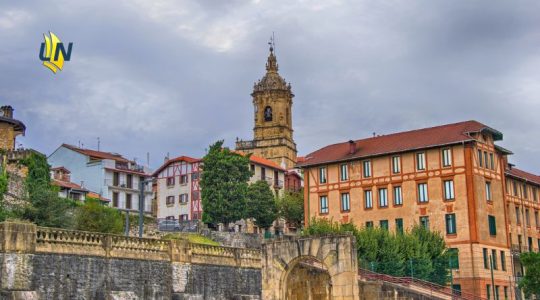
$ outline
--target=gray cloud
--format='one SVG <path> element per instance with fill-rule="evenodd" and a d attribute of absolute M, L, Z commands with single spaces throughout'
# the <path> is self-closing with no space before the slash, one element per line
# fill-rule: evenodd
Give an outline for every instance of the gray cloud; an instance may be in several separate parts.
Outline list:
<path fill-rule="evenodd" d="M 475 119 L 504 132 L 503 145 L 517 153 L 510 159 L 524 169 L 540 174 L 540 144 L 534 132 L 540 128 L 540 90 L 539 71 L 540 22 L 537 17 L 540 6 L 536 1 L 493 2 L 467 1 L 178 1 L 169 0 L 140 1 L 33 1 L 0 3 L 0 102 L 12 104 L 16 109 L 16 116 L 28 125 L 27 136 L 19 141 L 48 154 L 63 142 L 96 147 L 98 135 L 104 149 L 143 159 L 150 151 L 153 167 L 158 166 L 165 154 L 200 156 L 211 142 L 223 138 L 231 147 L 237 136 L 248 140 L 252 134 L 252 107 L 250 95 L 253 82 L 262 77 L 267 53 L 267 40 L 273 31 L 277 34 L 277 53 L 280 72 L 293 85 L 295 138 L 301 155 L 330 143 L 370 136 L 374 131 L 381 134 L 471 119 Z M 56 33 L 66 42 L 74 42 L 73 57 L 62 72 L 54 76 L 38 62 L 38 52 L 43 33 L 50 30 Z"/>

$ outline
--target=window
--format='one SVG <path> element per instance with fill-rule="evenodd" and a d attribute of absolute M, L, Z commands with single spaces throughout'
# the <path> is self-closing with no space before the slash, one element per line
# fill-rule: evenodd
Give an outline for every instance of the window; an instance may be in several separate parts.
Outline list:
<path fill-rule="evenodd" d="M 397 218 L 396 220 L 395 218 L 396 233 L 398 233 L 402 234 L 404 232 L 403 225 L 403 219 L 401 218 Z"/>
<path fill-rule="evenodd" d="M 446 214 L 446 233 L 449 234 L 456 234 L 456 219 L 455 214 Z"/>
<path fill-rule="evenodd" d="M 496 221 L 495 216 L 489 215 L 488 218 L 489 227 L 489 231 L 490 235 L 495 236 L 496 234 Z"/>
<path fill-rule="evenodd" d="M 525 217 L 526 225 L 529 226 L 530 226 L 530 222 L 529 209 L 526 209 L 525 212 Z"/>
<path fill-rule="evenodd" d="M 458 252 L 459 254 L 459 249 L 455 248 L 450 248 L 448 249 L 449 259 L 449 267 L 452 269 L 459 269 L 459 257 Z"/>
<path fill-rule="evenodd" d="M 425 170 L 425 153 L 423 152 L 419 152 L 421 153 L 416 153 L 416 162 L 417 170 Z"/>
<path fill-rule="evenodd" d="M 388 205 L 387 193 L 387 189 L 385 188 L 380 188 L 379 191 L 379 206 L 382 207 L 387 207 Z"/>
<path fill-rule="evenodd" d="M 127 180 L 126 184 L 127 188 L 132 188 L 133 186 L 133 178 L 132 174 L 127 174 Z"/>
<path fill-rule="evenodd" d="M 426 229 L 429 229 L 429 217 L 427 216 L 421 216 L 420 219 L 420 225 Z"/>
<path fill-rule="evenodd" d="M 445 181 L 444 182 L 444 194 L 445 200 L 452 200 L 455 198 L 454 193 L 454 184 L 453 180 L 447 180 Z"/>
<path fill-rule="evenodd" d="M 265 181 L 266 179 L 266 168 L 262 167 L 261 168 L 261 180 Z M 325 175 L 325 179 L 324 184 L 326 181 L 326 177 Z M 322 181 L 321 183 L 323 183 Z M 326 169 L 325 170 L 326 172 Z M 326 173 L 325 174 L 326 176 Z"/>
<path fill-rule="evenodd" d="M 495 170 L 494 161 L 494 154 L 492 153 L 490 153 L 490 168 L 493 170 Z"/>
<path fill-rule="evenodd" d="M 180 184 L 184 185 L 188 183 L 188 176 L 186 175 L 181 175 L 180 178 Z"/>
<path fill-rule="evenodd" d="M 326 167 L 323 167 L 319 168 L 319 182 L 321 183 L 325 183 L 327 182 L 326 173 Z"/>
<path fill-rule="evenodd" d="M 487 299 L 490 300 L 491 300 L 491 286 L 490 284 L 486 284 L 486 289 Z"/>
<path fill-rule="evenodd" d="M 327 214 L 329 211 L 328 203 L 328 199 L 327 196 L 320 196 L 320 213 L 323 214 Z"/>
<path fill-rule="evenodd" d="M 174 203 L 174 196 L 167 196 L 166 199 L 166 205 L 168 206 L 172 206 Z"/>
<path fill-rule="evenodd" d="M 538 188 L 534 187 L 532 189 L 533 200 L 536 202 L 538 202 L 538 198 L 537 189 Z"/>
<path fill-rule="evenodd" d="M 419 184 L 418 185 L 418 201 L 422 203 L 430 201 L 428 199 L 428 190 L 427 183 L 421 183 Z"/>
<path fill-rule="evenodd" d="M 504 251 L 500 251 L 501 268 L 504 271 L 506 271 L 506 262 L 505 253 Z"/>
<path fill-rule="evenodd" d="M 402 205 L 403 203 L 402 193 L 402 189 L 401 186 L 396 186 L 393 188 L 394 194 L 394 205 Z"/>
<path fill-rule="evenodd" d="M 490 268 L 489 265 L 488 250 L 487 248 L 483 248 L 483 257 L 484 267 L 485 269 L 489 269 Z"/>
<path fill-rule="evenodd" d="M 448 167 L 452 165 L 452 159 L 451 150 L 450 148 L 446 148 L 442 150 L 442 159 L 443 167 Z"/>
<path fill-rule="evenodd" d="M 497 270 L 498 269 L 497 260 L 497 251 L 494 249 L 492 249 L 491 252 L 492 252 L 491 255 L 491 262 L 494 270 Z"/>
<path fill-rule="evenodd" d="M 400 161 L 400 156 L 393 156 L 392 159 L 392 172 L 395 174 L 400 173 L 401 162 Z"/>
<path fill-rule="evenodd" d="M 388 220 L 380 220 L 379 224 L 381 229 L 389 230 L 388 229 Z"/>
<path fill-rule="evenodd" d="M 188 194 L 186 193 L 182 194 L 180 194 L 179 197 L 179 203 L 183 204 L 187 203 L 189 198 L 188 199 Z"/>
<path fill-rule="evenodd" d="M 528 199 L 528 191 L 527 186 L 524 182 L 523 187 L 523 197 L 524 199 Z"/>
<path fill-rule="evenodd" d="M 500 299 L 499 296 L 499 288 L 500 288 L 497 284 L 495 287 L 495 292 L 494 299 L 498 300 Z"/>
<path fill-rule="evenodd" d="M 348 166 L 347 164 L 344 164 L 340 165 L 340 177 L 341 181 L 345 181 L 348 180 Z"/>
<path fill-rule="evenodd" d="M 341 196 L 341 210 L 344 211 L 350 211 L 350 194 L 348 193 L 342 193 Z"/>
<path fill-rule="evenodd" d="M 365 208 L 371 208 L 373 207 L 372 198 L 372 192 L 371 190 L 368 190 L 364 191 Z"/>
<path fill-rule="evenodd" d="M 516 221 L 517 225 L 520 225 L 521 223 L 520 213 L 519 208 L 517 205 L 515 208 Z"/>
<path fill-rule="evenodd" d="M 514 196 L 518 196 L 517 185 L 516 181 L 514 181 L 516 180 L 512 181 L 513 185 L 513 194 Z"/>
<path fill-rule="evenodd" d="M 539 218 L 539 214 L 538 211 L 535 211 L 535 225 L 538 227 L 540 227 L 539 221 L 540 222 Z"/>
<path fill-rule="evenodd" d="M 532 252 L 533 250 L 533 246 L 532 237 L 528 237 L 528 248 L 529 252 Z"/>
<path fill-rule="evenodd" d="M 113 192 L 112 197 L 113 207 L 119 207 L 119 194 L 117 192 Z"/>
<path fill-rule="evenodd" d="M 264 120 L 265 122 L 269 122 L 272 121 L 272 108 L 270 106 L 266 106 L 264 110 Z"/>
<path fill-rule="evenodd" d="M 255 173 L 255 165 L 253 164 L 251 164 L 250 167 L 252 173 Z"/>
<path fill-rule="evenodd" d="M 190 218 L 188 218 L 188 214 L 183 214 L 179 215 L 179 220 L 182 221 L 186 221 Z"/>
<path fill-rule="evenodd" d="M 368 161 L 363 161 L 363 175 L 366 179 L 367 178 L 371 177 L 372 172 L 371 171 L 371 161 L 367 160 Z"/>
<path fill-rule="evenodd" d="M 492 201 L 491 186 L 491 182 L 486 182 L 485 185 L 486 201 Z"/>
<path fill-rule="evenodd" d="M 479 167 L 483 167 L 482 151 L 479 149 L 477 150 L 478 154 L 478 161 Z"/>
<path fill-rule="evenodd" d="M 366 228 L 373 228 L 373 221 L 367 221 L 365 225 Z"/>
<path fill-rule="evenodd" d="M 488 153 L 484 151 L 484 162 L 485 168 L 489 168 L 488 161 Z"/>
<path fill-rule="evenodd" d="M 508 298 L 508 287 L 506 286 L 503 287 L 504 293 L 504 299 L 507 300 Z"/>
<path fill-rule="evenodd" d="M 173 177 L 167 177 L 166 181 L 166 185 L 170 187 L 170 186 L 174 186 L 175 182 L 175 178 Z"/>
<path fill-rule="evenodd" d="M 131 209 L 132 207 L 132 194 L 126 194 L 126 209 Z"/>
<path fill-rule="evenodd" d="M 119 174 L 118 172 L 114 172 L 113 175 L 113 186 L 119 186 Z"/>

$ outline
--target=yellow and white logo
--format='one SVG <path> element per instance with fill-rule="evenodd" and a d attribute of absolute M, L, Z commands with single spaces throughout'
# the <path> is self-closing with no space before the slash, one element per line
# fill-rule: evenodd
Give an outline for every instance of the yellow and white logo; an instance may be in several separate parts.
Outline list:
<path fill-rule="evenodd" d="M 73 43 L 69 42 L 67 52 L 61 40 L 55 34 L 49 31 L 49 37 L 44 33 L 44 38 L 45 42 L 41 44 L 40 52 L 39 57 L 45 67 L 49 69 L 54 73 L 63 69 L 64 61 L 70 61 Z"/>

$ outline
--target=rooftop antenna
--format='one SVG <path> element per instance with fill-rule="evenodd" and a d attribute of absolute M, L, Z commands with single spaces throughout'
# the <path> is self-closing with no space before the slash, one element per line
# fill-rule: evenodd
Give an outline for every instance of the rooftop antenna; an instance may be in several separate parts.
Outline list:
<path fill-rule="evenodd" d="M 270 38 L 270 42 L 269 40 L 268 44 L 270 47 L 270 51 L 273 52 L 271 51 L 275 52 L 275 39 L 274 32 L 272 32 L 272 36 Z"/>

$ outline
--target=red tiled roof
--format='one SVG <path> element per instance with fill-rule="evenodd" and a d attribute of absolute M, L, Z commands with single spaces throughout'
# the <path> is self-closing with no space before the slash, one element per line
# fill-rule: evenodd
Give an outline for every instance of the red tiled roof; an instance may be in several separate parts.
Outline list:
<path fill-rule="evenodd" d="M 54 171 L 61 170 L 64 171 L 66 173 L 70 173 L 70 171 L 63 166 L 58 166 L 60 167 L 54 167 L 49 170 Z"/>
<path fill-rule="evenodd" d="M 540 185 L 540 176 L 518 169 L 514 167 L 510 168 L 512 169 L 507 169 L 506 172 L 507 175 L 531 182 Z"/>
<path fill-rule="evenodd" d="M 86 191 L 88 190 L 84 188 L 79 185 L 72 182 L 62 181 L 54 179 L 51 180 L 52 184 L 57 186 L 66 188 L 78 190 L 82 191 Z"/>
<path fill-rule="evenodd" d="M 92 192 L 90 191 L 86 196 L 87 198 L 91 198 L 98 199 L 105 202 L 110 202 L 110 200 L 106 198 L 105 198 L 94 192 Z"/>
<path fill-rule="evenodd" d="M 276 163 L 272 161 L 255 155 L 251 155 L 250 157 L 250 161 L 257 164 L 264 165 L 268 167 L 284 171 L 285 173 L 286 169 L 283 168 Z"/>
<path fill-rule="evenodd" d="M 350 146 L 349 142 L 335 144 L 324 147 L 306 156 L 304 161 L 297 164 L 301 167 L 326 163 L 387 154 L 426 148 L 445 145 L 455 144 L 474 140 L 469 135 L 469 133 L 487 131 L 493 134 L 496 140 L 502 139 L 502 133 L 476 121 L 466 121 L 457 123 L 415 130 L 373 137 L 354 141 L 356 147 L 356 151 L 350 155 Z"/>
<path fill-rule="evenodd" d="M 79 148 L 75 146 L 67 144 L 63 144 L 62 146 L 82 154 L 89 156 L 93 158 L 102 159 L 109 159 L 114 160 L 120 162 L 131 162 L 131 161 L 121 156 L 122 155 L 107 152 L 99 151 L 88 149 Z"/>
<path fill-rule="evenodd" d="M 175 158 L 167 160 L 164 164 L 157 169 L 152 175 L 153 177 L 157 177 L 158 174 L 164 169 L 172 163 L 177 162 L 184 161 L 189 163 L 193 163 L 201 161 L 202 160 L 198 158 L 194 158 L 187 156 L 180 156 Z"/>

